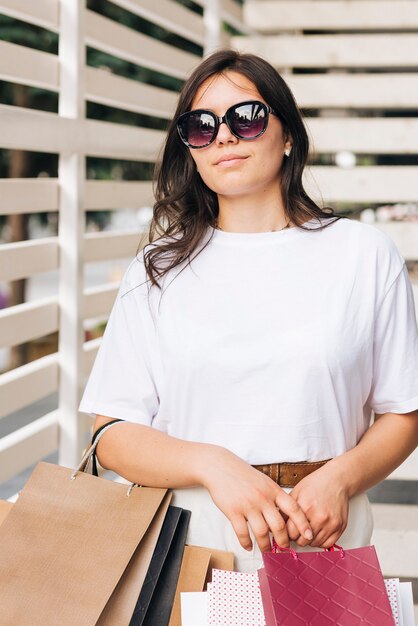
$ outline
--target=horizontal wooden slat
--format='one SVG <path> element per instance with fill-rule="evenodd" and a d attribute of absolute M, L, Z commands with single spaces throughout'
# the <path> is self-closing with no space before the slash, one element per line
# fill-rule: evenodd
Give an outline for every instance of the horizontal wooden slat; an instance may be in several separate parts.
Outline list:
<path fill-rule="evenodd" d="M 55 451 L 58 446 L 58 437 L 59 433 L 58 426 L 58 411 L 54 411 L 38 419 L 37 419 L 14 432 L 0 439 L 0 482 L 8 480 L 25 469 L 36 463 Z"/>
<path fill-rule="evenodd" d="M 196 56 L 137 32 L 123 25 L 117 23 L 92 11 L 86 10 L 86 43 L 90 46 L 139 65 L 180 78 L 185 78 L 192 68 L 199 62 L 200 58 Z"/>
<path fill-rule="evenodd" d="M 417 74 L 413 73 L 351 74 L 333 71 L 326 74 L 302 75 L 284 74 L 284 78 L 291 89 L 300 107 L 319 108 L 333 108 L 337 107 L 391 109 L 418 108 Z"/>
<path fill-rule="evenodd" d="M 58 57 L 52 54 L 19 45 L 5 41 L 0 41 L 0 79 L 11 82 L 37 87 L 54 91 L 58 91 Z"/>
<path fill-rule="evenodd" d="M 84 318 L 87 319 L 107 315 L 110 311 L 115 300 L 119 287 L 119 283 L 110 283 L 110 284 L 89 288 L 84 291 Z"/>
<path fill-rule="evenodd" d="M 90 233 L 85 236 L 85 262 L 95 262 L 105 260 L 115 259 L 132 258 L 136 253 L 141 236 L 141 231 L 134 232 L 116 231 L 118 232 Z"/>
<path fill-rule="evenodd" d="M 57 32 L 59 27 L 59 0 L 37 0 L 34 2 L 28 2 L 28 0 L 1 0 L 0 12 L 13 18 L 39 26 L 55 32 Z"/>
<path fill-rule="evenodd" d="M 0 280 L 7 281 L 11 281 L 31 276 L 35 274 L 51 271 L 58 268 L 58 242 L 56 237 L 21 242 L 6 244 L 0 246 Z"/>
<path fill-rule="evenodd" d="M 0 215 L 4 215 L 20 213 L 29 213 L 54 211 L 58 210 L 58 183 L 56 179 L 49 179 L 39 178 L 37 179 L 0 179 Z"/>
<path fill-rule="evenodd" d="M 116 75 L 101 69 L 86 67 L 85 73 L 86 83 L 86 99 L 95 102 L 118 108 L 163 118 L 171 118 L 174 112 L 178 95 L 177 93 Z"/>
<path fill-rule="evenodd" d="M 9 347 L 35 339 L 49 334 L 55 332 L 58 328 L 58 304 L 56 298 L 49 298 L 40 300 L 28 302 L 4 309 L 0 311 L 0 347 Z"/>
<path fill-rule="evenodd" d="M 391 237 L 406 260 L 414 261 L 418 261 L 418 222 L 404 222 L 393 221 L 389 222 L 375 222 L 374 225 L 386 233 Z M 418 463 L 417 465 L 417 481 L 418 479 Z"/>
<path fill-rule="evenodd" d="M 145 19 L 200 45 L 204 45 L 204 31 L 202 17 L 171 0 L 144 0 L 112 0 L 115 4 Z"/>
<path fill-rule="evenodd" d="M 81 146 L 88 155 L 101 157 L 126 159 L 153 162 L 156 160 L 165 136 L 164 132 L 153 129 L 142 128 L 115 123 L 104 122 L 93 120 L 86 120 L 82 126 L 84 132 L 83 145 Z"/>
<path fill-rule="evenodd" d="M 309 130 L 309 135 L 313 140 L 312 150 L 318 153 L 324 152 L 333 153 L 343 150 L 348 150 L 356 153 L 375 154 L 416 154 L 418 143 L 418 118 L 374 118 L 321 117 L 317 118 L 305 118 L 306 125 Z"/>
<path fill-rule="evenodd" d="M 78 144 L 81 125 L 78 131 L 73 120 L 59 116 L 53 113 L 6 105 L 0 105 L 0 146 L 4 148 L 56 153 L 65 150 L 71 151 Z"/>
<path fill-rule="evenodd" d="M 396 67 L 409 68 L 418 66 L 418 34 L 377 34 L 329 35 L 289 35 L 254 37 L 234 37 L 231 41 L 231 45 L 243 51 L 261 55 L 277 67 L 305 67 L 309 68 L 336 67 L 360 67 L 387 68 Z"/>
<path fill-rule="evenodd" d="M 58 354 L 54 353 L 40 358 L 32 362 L 0 375 L 0 394 L 1 398 L 0 409 L 0 418 L 31 404 L 56 391 L 58 387 Z"/>
<path fill-rule="evenodd" d="M 67 153 L 76 152 L 94 156 L 146 161 L 155 161 L 165 135 L 162 131 L 125 125 L 86 119 L 79 122 L 50 113 L 37 111 L 5 105 L 0 105 L 0 147 L 15 149 L 32 150 L 40 152 Z"/>
<path fill-rule="evenodd" d="M 410 166 L 364 166 L 351 169 L 343 169 L 339 167 L 325 166 L 316 166 L 304 171 L 304 182 L 307 192 L 317 200 L 321 202 L 321 193 L 325 202 L 369 202 L 376 203 L 416 201 L 417 193 L 418 167 Z"/>
<path fill-rule="evenodd" d="M 407 0 L 384 1 L 372 0 L 364 0 L 360 2 L 343 0 L 307 0 L 281 0 L 277 2 L 270 0 L 247 0 L 244 4 L 244 18 L 253 28 L 262 33 L 268 33 L 289 30 L 348 30 L 352 29 L 359 30 L 379 29 L 408 30 L 418 28 L 418 3 Z"/>
<path fill-rule="evenodd" d="M 143 206 L 152 206 L 154 202 L 152 187 L 152 183 L 147 181 L 110 181 L 112 180 L 100 181 L 90 180 L 86 182 L 85 206 L 86 210 L 103 210 L 127 208 L 128 207 L 139 208 Z"/>
<path fill-rule="evenodd" d="M 59 185 L 57 179 L 0 179 L 0 215 L 5 215 L 17 213 L 29 213 L 58 211 L 58 199 Z M 154 199 L 151 181 L 119 181 L 107 180 L 99 181 L 89 179 L 86 183 L 85 210 L 106 210 L 126 208 L 130 207 L 137 208 L 153 205 Z"/>

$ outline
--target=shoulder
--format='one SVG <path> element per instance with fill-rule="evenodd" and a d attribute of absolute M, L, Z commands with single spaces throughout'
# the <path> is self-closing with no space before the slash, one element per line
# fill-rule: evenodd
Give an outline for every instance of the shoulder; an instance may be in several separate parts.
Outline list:
<path fill-rule="evenodd" d="M 151 284 L 151 282 L 148 278 L 144 261 L 144 251 L 142 248 L 130 262 L 123 275 L 120 283 L 119 292 L 119 296 L 124 299 L 130 294 L 134 294 L 135 296 L 148 295 Z"/>
<path fill-rule="evenodd" d="M 147 272 L 144 257 L 150 252 L 159 248 L 164 248 L 165 245 L 180 237 L 175 235 L 172 237 L 161 237 L 154 241 L 145 243 L 142 248 L 131 261 L 125 271 L 121 281 L 120 289 L 120 293 L 122 297 L 132 292 L 137 296 L 142 294 L 149 296 L 152 284 Z M 164 256 L 159 261 L 159 267 L 163 266 L 165 262 Z M 162 278 L 158 279 L 163 282 Z M 167 260 L 170 258 L 168 254 Z"/>
<path fill-rule="evenodd" d="M 329 229 L 335 228 L 335 235 L 337 240 L 335 248 L 338 246 L 339 253 L 343 255 L 345 263 L 349 264 L 356 275 L 356 280 L 364 282 L 369 285 L 374 284 L 375 286 L 377 301 L 381 300 L 401 273 L 405 265 L 405 261 L 395 242 L 387 232 L 375 225 L 362 222 L 352 219 L 342 219 Z"/>
<path fill-rule="evenodd" d="M 374 224 L 371 224 L 357 220 L 353 218 L 342 218 L 336 222 L 341 230 L 352 233 L 353 235 L 371 243 L 377 246 L 390 247 L 393 241 L 385 231 Z"/>
<path fill-rule="evenodd" d="M 404 260 L 396 244 L 389 234 L 374 224 L 370 224 L 349 218 L 338 219 L 334 224 L 330 226 L 330 232 L 333 228 L 335 233 L 342 240 L 343 240 L 370 259 L 375 258 L 381 262 L 385 261 L 395 266 L 400 270 L 403 266 Z"/>

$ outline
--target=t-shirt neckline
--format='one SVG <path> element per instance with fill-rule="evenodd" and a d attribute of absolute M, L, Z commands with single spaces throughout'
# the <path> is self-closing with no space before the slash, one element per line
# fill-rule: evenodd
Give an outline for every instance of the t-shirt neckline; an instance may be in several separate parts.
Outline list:
<path fill-rule="evenodd" d="M 260 243 L 279 242 L 277 241 L 286 242 L 292 240 L 306 233 L 305 229 L 295 226 L 291 228 L 275 231 L 249 232 L 233 232 L 220 230 L 210 227 L 210 231 L 214 233 L 210 240 L 219 243 L 253 243 L 255 244 Z M 313 218 L 303 223 L 303 226 L 315 231 L 320 225 L 318 218 Z"/>

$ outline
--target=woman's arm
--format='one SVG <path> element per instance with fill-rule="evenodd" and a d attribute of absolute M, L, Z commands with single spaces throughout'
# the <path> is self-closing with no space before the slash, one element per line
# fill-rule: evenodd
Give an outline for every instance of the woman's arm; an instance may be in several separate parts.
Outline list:
<path fill-rule="evenodd" d="M 214 502 L 230 521 L 241 545 L 250 551 L 252 544 L 248 529 L 250 525 L 260 549 L 264 551 L 270 548 L 269 532 L 271 531 L 277 543 L 284 546 L 289 544 L 286 524 L 278 509 L 292 520 L 299 535 L 307 537 L 308 542 L 312 537 L 312 531 L 304 513 L 296 501 L 269 478 L 223 447 L 209 444 L 185 441 L 168 435 L 148 426 L 126 422 L 106 432 L 98 445 L 98 458 L 102 467 L 112 470 L 132 482 L 153 487 L 178 488 L 201 485 L 207 488 Z M 98 414 L 95 422 L 94 430 L 112 419 Z"/>
<path fill-rule="evenodd" d="M 375 416 L 375 421 L 355 447 L 344 454 L 333 459 L 321 468 L 305 478 L 292 490 L 292 494 L 306 514 L 311 524 L 315 536 L 314 541 L 310 542 L 311 546 L 329 547 L 338 541 L 347 524 L 349 498 L 370 488 L 385 478 L 414 451 L 418 444 L 418 410 L 404 414 L 387 413 Z M 302 538 L 290 519 L 287 526 L 290 539 L 297 540 L 298 545 L 307 545 L 308 541 Z"/>

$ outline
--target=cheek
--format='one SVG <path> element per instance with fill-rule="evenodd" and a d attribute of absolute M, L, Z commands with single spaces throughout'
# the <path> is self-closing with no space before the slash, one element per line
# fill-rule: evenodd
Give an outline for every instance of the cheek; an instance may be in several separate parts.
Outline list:
<path fill-rule="evenodd" d="M 211 167 L 211 163 L 214 158 L 213 156 L 212 161 L 204 154 L 204 149 L 197 154 L 193 154 L 192 158 L 193 158 L 196 168 L 199 174 L 202 179 L 208 186 L 212 188 L 213 168 Z"/>
<path fill-rule="evenodd" d="M 268 139 L 263 147 L 263 155 L 262 153 L 263 166 L 269 173 L 273 172 L 278 173 L 281 168 L 284 158 L 284 149 L 282 146 L 281 142 L 274 138 Z"/>
<path fill-rule="evenodd" d="M 200 172 L 206 171 L 205 170 L 205 162 L 208 160 L 204 158 L 206 156 L 199 151 L 194 151 L 190 150 L 190 153 L 195 165 L 196 169 Z"/>
<path fill-rule="evenodd" d="M 282 160 L 280 156 L 280 151 L 276 143 L 271 142 L 266 142 L 256 155 L 253 163 L 254 167 L 254 174 L 261 179 L 271 179 L 272 176 L 276 176 L 279 172 L 281 168 Z"/>

